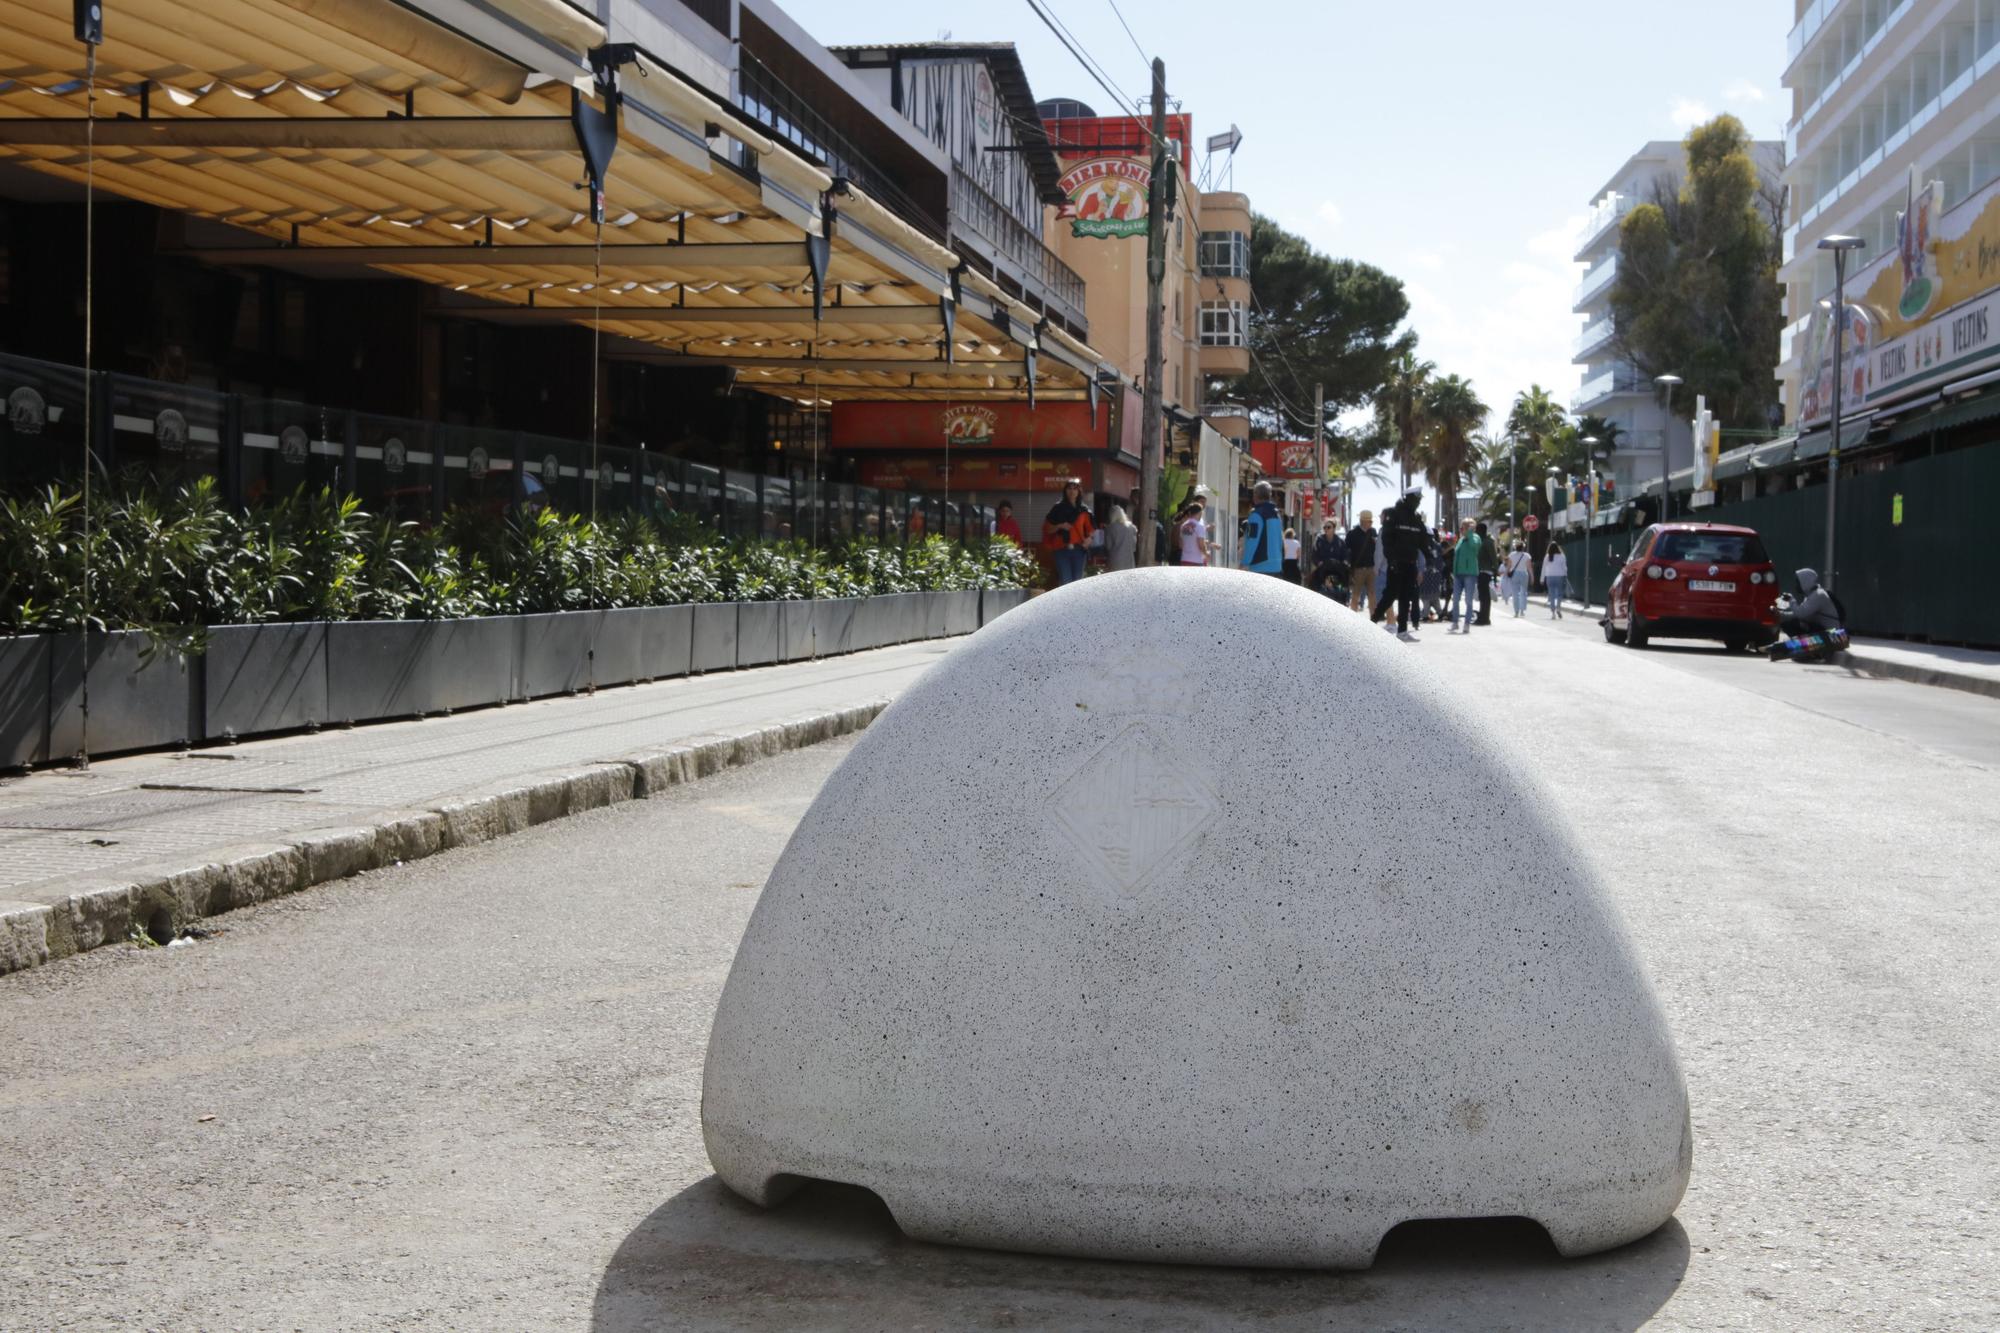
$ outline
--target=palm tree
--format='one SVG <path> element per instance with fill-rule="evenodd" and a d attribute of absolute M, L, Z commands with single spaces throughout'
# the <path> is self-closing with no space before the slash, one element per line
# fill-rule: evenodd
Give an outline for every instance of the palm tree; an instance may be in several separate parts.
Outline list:
<path fill-rule="evenodd" d="M 1376 397 L 1377 414 L 1389 433 L 1405 487 L 1417 466 L 1426 429 L 1427 390 L 1435 370 L 1433 363 L 1418 359 L 1413 349 L 1405 348 L 1392 364 Z"/>
<path fill-rule="evenodd" d="M 1446 527 L 1456 527 L 1458 520 L 1458 486 L 1469 461 L 1472 435 L 1485 421 L 1490 411 L 1469 382 L 1456 374 L 1432 380 L 1425 396 L 1424 414 L 1432 426 L 1429 435 L 1428 477 L 1442 498 Z"/>
<path fill-rule="evenodd" d="M 1531 385 L 1529 389 L 1520 392 L 1516 395 L 1506 422 L 1506 433 L 1530 447 L 1539 448 L 1543 440 L 1566 423 L 1566 415 L 1545 389 L 1538 385 Z"/>

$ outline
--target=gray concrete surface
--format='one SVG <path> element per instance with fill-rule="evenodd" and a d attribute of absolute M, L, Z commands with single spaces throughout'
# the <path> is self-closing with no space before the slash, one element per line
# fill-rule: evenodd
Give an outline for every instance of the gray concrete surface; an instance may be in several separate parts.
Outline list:
<path fill-rule="evenodd" d="M 878 708 L 949 648 L 943 643 L 919 643 L 818 661 L 667 681 L 436 717 L 171 754 L 150 754 L 100 761 L 86 771 L 55 769 L 0 782 L 0 974 L 96 947 L 154 919 L 178 925 L 370 867 L 398 863 L 632 796 L 730 762 L 853 729 L 856 709 Z"/>
<path fill-rule="evenodd" d="M 817 1189 L 768 1214 L 733 1198 L 710 1174 L 697 1134 L 696 1099 L 710 1013 L 757 890 L 844 742 L 217 919 L 222 935 L 175 949 L 112 948 L 0 981 L 0 1328 L 1303 1328 L 1963 1330 L 1999 1327 L 2000 1043 L 1992 997 L 2000 935 L 1991 891 L 2000 746 L 1941 748 L 1917 716 L 1960 695 L 1832 676 L 1818 697 L 1780 698 L 1688 666 L 1694 654 L 1631 653 L 1532 625 L 1505 625 L 1407 647 L 1475 702 L 1524 773 L 1541 776 L 1604 870 L 1656 982 L 1686 1065 L 1695 1128 L 1694 1180 L 1674 1222 L 1639 1244 L 1574 1263 L 1557 1260 L 1544 1239 L 1502 1226 L 1408 1228 L 1392 1237 L 1374 1271 L 1344 1275 L 1077 1262 L 931 1247 L 902 1239 L 869 1197 Z M 1411 858 L 1446 836 L 1434 792 L 1410 792 Z M 1895 689 L 1915 697 L 1884 716 L 1843 717 L 1844 698 Z M 1338 747 L 1345 763 L 1398 740 L 1394 727 Z M 1274 793 L 1274 820 L 1338 816 Z"/>

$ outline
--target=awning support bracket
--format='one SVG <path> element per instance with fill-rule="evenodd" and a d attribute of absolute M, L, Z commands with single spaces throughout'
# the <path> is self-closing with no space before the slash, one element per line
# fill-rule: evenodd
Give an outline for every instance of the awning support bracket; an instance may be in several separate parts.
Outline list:
<path fill-rule="evenodd" d="M 622 97 L 618 87 L 617 68 L 637 59 L 636 43 L 611 43 L 592 49 L 587 55 L 603 105 L 601 110 L 585 99 L 579 91 L 572 89 L 571 120 L 578 146 L 585 160 L 590 194 L 590 219 L 599 225 L 604 221 L 606 178 L 618 142 L 618 123 Z"/>

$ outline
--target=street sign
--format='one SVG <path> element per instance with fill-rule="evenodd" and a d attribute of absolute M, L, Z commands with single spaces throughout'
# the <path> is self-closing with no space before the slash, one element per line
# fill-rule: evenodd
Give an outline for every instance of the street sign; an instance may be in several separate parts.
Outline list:
<path fill-rule="evenodd" d="M 1227 151 L 1232 152 L 1240 145 L 1242 133 L 1233 123 L 1227 132 L 1209 137 L 1205 144 L 1207 152 Z"/>
<path fill-rule="evenodd" d="M 1540 521 L 1538 516 L 1531 514 L 1524 518 L 1523 523 L 1524 531 L 1533 532 L 1538 530 L 1540 525 Z"/>

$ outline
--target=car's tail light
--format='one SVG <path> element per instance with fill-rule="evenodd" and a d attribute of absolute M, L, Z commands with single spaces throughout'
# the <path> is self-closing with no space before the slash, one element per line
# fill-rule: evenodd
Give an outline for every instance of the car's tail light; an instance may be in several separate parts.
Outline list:
<path fill-rule="evenodd" d="M 1663 577 L 1662 567 L 1655 564 L 1648 564 L 1645 568 L 1645 574 L 1647 578 L 1656 580 Z"/>
<path fill-rule="evenodd" d="M 1664 571 L 1663 577 L 1669 581 L 1676 581 L 1679 577 L 1677 570 L 1672 567 L 1667 567 Z"/>

